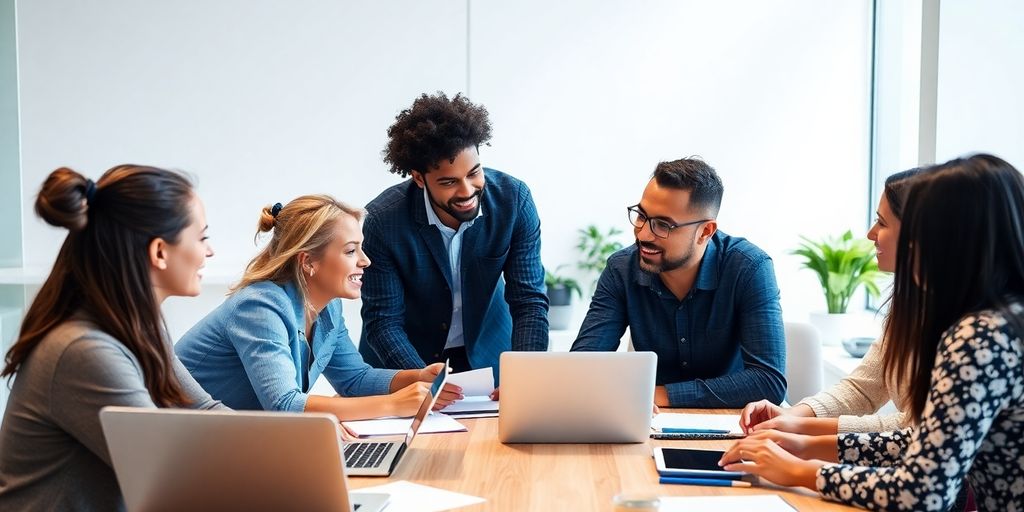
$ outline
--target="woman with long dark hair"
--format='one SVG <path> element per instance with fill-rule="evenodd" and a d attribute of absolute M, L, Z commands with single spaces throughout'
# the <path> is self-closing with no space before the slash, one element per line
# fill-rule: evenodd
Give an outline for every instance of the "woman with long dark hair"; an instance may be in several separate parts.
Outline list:
<path fill-rule="evenodd" d="M 213 254 L 206 240 L 205 209 L 187 179 L 179 173 L 151 167 L 124 165 L 110 169 L 96 183 L 65 167 L 50 173 L 34 204 L 37 214 L 50 224 L 69 230 L 52 270 L 25 315 L 17 341 L 7 353 L 1 376 L 15 377 L 0 433 L 0 510 L 112 510 L 125 508 L 97 416 L 103 406 L 224 408 L 208 396 L 173 355 L 159 307 L 168 296 L 197 296 L 205 259 Z"/>
<path fill-rule="evenodd" d="M 821 435 L 854 432 L 875 432 L 895 430 L 908 426 L 909 422 L 899 384 L 885 380 L 883 358 L 885 344 L 880 340 L 871 346 L 859 365 L 847 376 L 835 385 L 812 396 L 805 397 L 792 407 L 785 408 L 766 400 L 750 403 L 740 413 L 740 425 L 745 433 L 773 430 L 809 435 Z M 897 246 L 904 204 L 913 179 L 921 173 L 921 169 L 917 168 L 893 174 L 886 179 L 883 192 L 876 211 L 876 220 L 866 237 L 875 243 L 878 268 L 885 272 L 894 272 L 896 263 Z M 891 414 L 878 414 L 879 409 L 891 400 L 899 411 Z"/>
<path fill-rule="evenodd" d="M 916 180 L 909 194 L 899 239 L 893 295 L 885 330 L 886 347 L 883 366 L 887 380 L 906 383 L 905 403 L 915 426 L 906 430 L 882 433 L 803 437 L 812 447 L 774 441 L 769 432 L 754 435 L 736 443 L 721 459 L 726 469 L 748 471 L 783 485 L 800 485 L 819 491 L 825 498 L 871 509 L 946 510 L 953 504 L 966 478 L 983 510 L 1020 510 L 1024 500 L 1024 357 L 1021 339 L 1024 323 L 1024 178 L 1013 166 L 994 156 L 981 154 L 935 166 L 934 171 Z M 788 452 L 799 453 L 805 461 Z"/>

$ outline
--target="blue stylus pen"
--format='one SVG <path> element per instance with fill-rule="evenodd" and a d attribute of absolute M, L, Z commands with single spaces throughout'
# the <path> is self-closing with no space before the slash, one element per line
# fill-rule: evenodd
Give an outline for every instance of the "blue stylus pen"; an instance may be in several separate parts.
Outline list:
<path fill-rule="evenodd" d="M 702 434 L 727 434 L 731 432 L 730 430 L 713 429 L 683 428 L 667 427 L 660 430 L 663 433 L 679 433 Z"/>
<path fill-rule="evenodd" d="M 713 478 L 698 478 L 676 477 L 667 477 L 663 476 L 658 479 L 660 484 L 695 485 L 729 487 L 751 487 L 751 483 L 743 481 L 717 479 Z"/>

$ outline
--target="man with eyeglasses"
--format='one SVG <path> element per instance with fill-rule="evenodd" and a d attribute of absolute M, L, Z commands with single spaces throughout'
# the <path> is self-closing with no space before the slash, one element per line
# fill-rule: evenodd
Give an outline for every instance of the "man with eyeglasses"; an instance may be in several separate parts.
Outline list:
<path fill-rule="evenodd" d="M 629 221 L 633 224 L 636 244 L 611 255 L 600 278 L 588 312 L 572 351 L 613 351 L 628 326 L 634 350 L 657 352 L 658 364 L 655 405 L 673 407 L 736 408 L 760 399 L 781 403 L 786 393 L 784 329 L 777 285 L 770 256 L 749 241 L 720 232 L 716 221 L 724 188 L 715 170 L 697 157 L 659 163 L 638 204 L 627 208 Z"/>

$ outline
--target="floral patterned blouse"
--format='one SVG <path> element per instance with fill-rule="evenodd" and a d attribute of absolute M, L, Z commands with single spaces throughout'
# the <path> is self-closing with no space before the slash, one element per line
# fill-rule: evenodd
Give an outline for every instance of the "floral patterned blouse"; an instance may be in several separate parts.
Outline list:
<path fill-rule="evenodd" d="M 971 483 L 980 510 L 1024 512 L 1024 370 L 1021 338 L 1000 312 L 987 310 L 969 314 L 944 333 L 931 377 L 931 385 L 922 419 L 916 428 L 884 433 L 844 434 L 838 437 L 840 464 L 829 464 L 819 470 L 816 483 L 822 497 L 873 510 L 947 510 L 954 502 L 965 478 Z M 1020 314 L 1024 308 L 1014 303 L 1010 313 Z"/>

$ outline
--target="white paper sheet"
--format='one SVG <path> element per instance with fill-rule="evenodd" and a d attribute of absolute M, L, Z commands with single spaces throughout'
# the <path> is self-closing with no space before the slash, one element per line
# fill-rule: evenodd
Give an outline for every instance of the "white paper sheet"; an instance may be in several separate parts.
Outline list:
<path fill-rule="evenodd" d="M 466 396 L 463 400 L 453 403 L 441 410 L 444 414 L 462 417 L 471 413 L 473 417 L 494 417 L 498 415 L 499 407 L 500 402 L 490 400 L 489 396 Z"/>
<path fill-rule="evenodd" d="M 461 387 L 463 391 L 463 395 L 467 397 L 474 396 L 488 396 L 494 391 L 493 369 L 490 367 L 458 373 L 448 374 L 447 382 Z"/>
<path fill-rule="evenodd" d="M 342 423 L 345 428 L 354 435 L 361 437 L 392 435 L 405 435 L 411 426 L 412 418 L 389 418 L 383 419 L 348 421 Z M 421 425 L 418 434 L 468 431 L 465 426 L 445 414 L 431 412 Z"/>
<path fill-rule="evenodd" d="M 390 500 L 385 512 L 436 512 L 458 508 L 485 502 L 483 498 L 449 491 L 402 480 L 378 486 L 364 488 L 352 491 L 350 495 L 357 495 L 361 493 L 385 493 L 389 495 Z"/>
<path fill-rule="evenodd" d="M 681 428 L 707 430 L 727 430 L 733 433 L 742 433 L 739 423 L 739 415 L 733 415 L 673 413 L 659 413 L 652 419 L 652 429 L 659 430 L 666 428 Z"/>
<path fill-rule="evenodd" d="M 796 509 L 778 495 L 746 495 L 742 496 L 702 496 L 680 497 L 662 497 L 659 512 L 710 512 L 733 511 L 784 512 L 795 512 Z"/>

